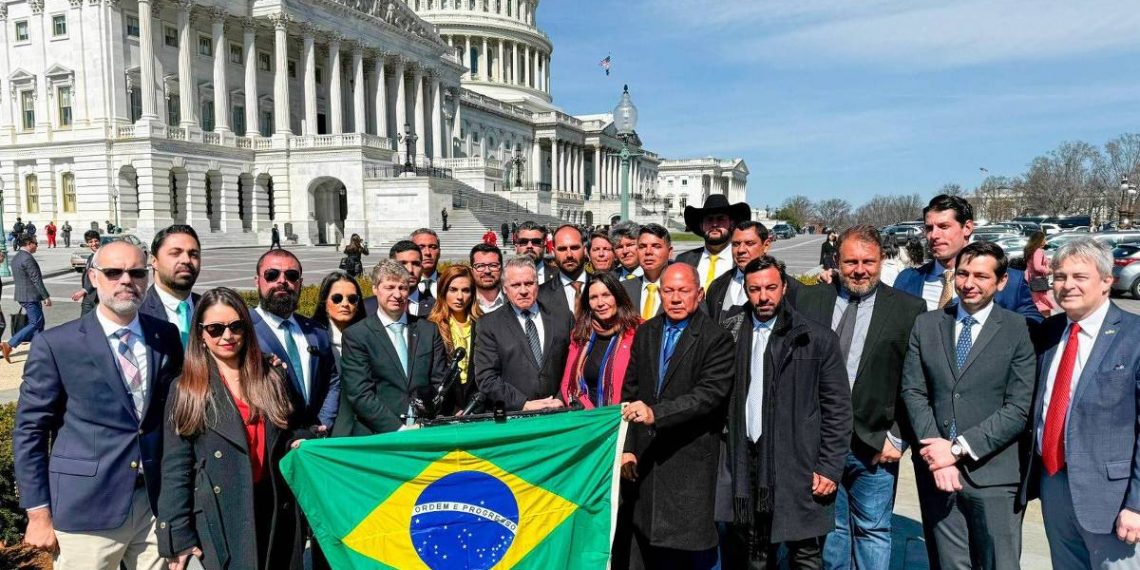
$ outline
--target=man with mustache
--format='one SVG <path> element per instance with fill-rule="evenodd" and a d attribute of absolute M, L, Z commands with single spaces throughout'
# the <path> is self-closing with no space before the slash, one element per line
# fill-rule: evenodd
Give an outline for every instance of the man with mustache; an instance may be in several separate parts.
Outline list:
<path fill-rule="evenodd" d="M 544 262 L 544 250 L 547 232 L 547 228 L 527 219 L 520 225 L 514 233 L 515 255 L 524 255 L 530 257 L 535 265 L 537 273 L 537 284 L 543 285 L 557 274 L 557 268 Z"/>
<path fill-rule="evenodd" d="M 706 291 L 715 279 L 733 268 L 733 259 L 725 251 L 729 244 L 734 225 L 750 219 L 751 213 L 749 206 L 745 203 L 729 204 L 726 197 L 721 194 L 712 194 L 706 200 L 703 208 L 686 207 L 684 214 L 687 227 L 691 231 L 704 239 L 704 246 L 684 252 L 677 257 L 678 262 L 685 263 L 697 268 L 701 280 L 700 285 Z"/>
<path fill-rule="evenodd" d="M 263 254 L 258 262 L 254 282 L 258 289 L 259 305 L 251 314 L 259 344 L 263 352 L 274 355 L 286 366 L 289 393 L 293 409 L 292 425 L 315 426 L 318 433 L 331 429 L 338 411 L 340 391 L 339 376 L 328 331 L 313 321 L 296 313 L 303 281 L 301 264 L 295 255 L 284 249 L 272 249 Z"/>
<path fill-rule="evenodd" d="M 559 227 L 554 233 L 555 255 L 555 265 L 558 269 L 557 275 L 540 287 L 540 299 L 552 309 L 568 312 L 568 318 L 573 319 L 578 300 L 585 285 L 587 276 L 585 272 L 586 251 L 582 233 L 575 225 L 566 224 Z"/>
<path fill-rule="evenodd" d="M 201 263 L 200 242 L 195 230 L 190 225 L 176 224 L 158 231 L 151 242 L 151 264 L 154 271 L 154 284 L 148 289 L 140 312 L 156 318 L 169 321 L 179 329 L 184 349 L 193 334 L 191 316 L 200 295 L 191 292 L 200 271 Z"/>
<path fill-rule="evenodd" d="M 54 568 L 114 570 L 124 567 L 145 570 L 158 570 L 166 566 L 158 551 L 154 515 L 160 488 L 164 411 L 169 387 L 182 368 L 183 352 L 177 328 L 164 320 L 139 313 L 148 274 L 145 255 L 138 247 L 119 240 L 97 250 L 90 272 L 101 302 L 95 311 L 42 333 L 32 343 L 20 392 L 13 443 L 21 507 L 29 510 L 25 543 L 57 555 Z"/>

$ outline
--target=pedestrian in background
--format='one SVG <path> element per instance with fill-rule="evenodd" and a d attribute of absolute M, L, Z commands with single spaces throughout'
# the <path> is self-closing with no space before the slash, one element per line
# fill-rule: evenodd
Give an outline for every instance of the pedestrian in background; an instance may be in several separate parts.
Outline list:
<path fill-rule="evenodd" d="M 881 244 L 883 259 L 880 268 L 880 282 L 893 286 L 894 282 L 901 271 L 907 267 L 900 257 L 900 249 L 891 239 L 885 238 Z"/>
<path fill-rule="evenodd" d="M 363 264 L 362 257 L 368 255 L 368 250 L 362 239 L 359 235 L 355 233 L 351 235 L 349 242 L 344 248 L 344 256 L 340 263 L 340 270 L 347 272 L 354 280 L 363 274 Z"/>
<path fill-rule="evenodd" d="M 0 342 L 0 353 L 6 362 L 11 363 L 10 352 L 25 342 L 31 341 L 34 336 L 45 329 L 45 319 L 43 308 L 52 306 L 50 295 L 44 283 L 40 267 L 34 256 L 38 248 L 38 243 L 34 236 L 24 235 L 18 239 L 20 250 L 11 261 L 12 280 L 14 285 L 14 298 L 27 316 L 27 324 L 18 331 L 14 331 L 8 342 Z"/>
<path fill-rule="evenodd" d="M 837 243 L 838 235 L 835 231 L 829 231 L 825 240 L 821 246 L 820 259 L 819 263 L 824 271 L 830 271 L 838 268 L 838 247 Z"/>
<path fill-rule="evenodd" d="M 1047 317 L 1057 310 L 1049 280 L 1052 272 L 1045 254 L 1044 247 L 1046 239 L 1044 232 L 1036 231 L 1030 238 L 1023 251 L 1026 264 L 1025 275 L 1033 302 L 1042 315 Z"/>
<path fill-rule="evenodd" d="M 66 248 L 71 248 L 71 234 L 73 229 L 69 222 L 65 220 L 63 225 L 60 230 L 60 232 Z"/>
<path fill-rule="evenodd" d="M 47 244 L 49 248 L 56 248 L 56 243 L 57 227 L 52 219 L 44 228 L 47 239 Z"/>
<path fill-rule="evenodd" d="M 273 224 L 271 231 L 271 242 L 270 249 L 282 249 L 281 243 L 280 232 L 277 224 Z"/>
<path fill-rule="evenodd" d="M 97 230 L 87 230 L 84 234 L 84 241 L 87 248 L 91 250 L 91 255 L 87 257 L 86 265 L 81 277 L 81 289 L 75 292 L 71 297 L 73 301 L 77 301 L 81 303 L 81 309 L 80 316 L 83 316 L 92 311 L 98 303 L 98 294 L 90 273 L 95 254 L 101 246 L 101 236 Z"/>

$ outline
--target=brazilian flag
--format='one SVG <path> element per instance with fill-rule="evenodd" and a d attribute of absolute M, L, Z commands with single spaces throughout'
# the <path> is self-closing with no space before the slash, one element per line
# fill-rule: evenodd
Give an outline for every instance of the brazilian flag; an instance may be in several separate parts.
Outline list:
<path fill-rule="evenodd" d="M 284 458 L 280 465 L 333 569 L 390 568 L 408 570 L 543 568 L 607 568 L 617 510 L 619 459 L 625 432 L 618 405 L 592 410 L 513 418 L 502 424 L 488 421 L 425 428 L 365 437 L 307 441 Z"/>

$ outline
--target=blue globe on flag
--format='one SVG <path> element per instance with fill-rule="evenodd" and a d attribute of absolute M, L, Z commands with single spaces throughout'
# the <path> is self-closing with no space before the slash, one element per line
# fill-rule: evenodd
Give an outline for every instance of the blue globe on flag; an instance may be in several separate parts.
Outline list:
<path fill-rule="evenodd" d="M 442 477 L 425 488 L 417 499 L 411 519 L 410 530 L 413 545 L 420 559 L 432 570 L 441 570 L 459 568 L 490 569 L 504 557 L 515 539 L 518 530 L 519 512 L 517 501 L 507 484 L 492 475 L 477 471 L 460 471 Z"/>

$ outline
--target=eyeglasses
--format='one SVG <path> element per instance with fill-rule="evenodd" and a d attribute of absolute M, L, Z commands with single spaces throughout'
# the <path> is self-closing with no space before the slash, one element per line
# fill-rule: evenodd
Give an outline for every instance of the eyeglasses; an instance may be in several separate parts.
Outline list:
<path fill-rule="evenodd" d="M 330 300 L 335 304 L 340 304 L 343 300 L 347 299 L 349 303 L 355 305 L 359 300 L 359 296 L 355 294 L 350 294 L 346 296 L 339 293 L 330 295 Z"/>
<path fill-rule="evenodd" d="M 480 272 L 493 271 L 501 269 L 502 265 L 501 263 L 480 263 L 472 266 L 473 269 Z"/>
<path fill-rule="evenodd" d="M 263 278 L 268 282 L 272 283 L 278 281 L 282 274 L 289 283 L 297 283 L 301 278 L 301 271 L 294 269 L 289 269 L 284 271 L 274 268 L 264 270 L 263 274 Z"/>
<path fill-rule="evenodd" d="M 528 244 L 538 246 L 544 245 L 546 239 L 542 238 L 517 238 L 514 243 L 518 246 L 524 246 Z"/>
<path fill-rule="evenodd" d="M 243 334 L 246 329 L 246 323 L 241 320 L 236 320 L 226 324 L 218 323 L 200 324 L 199 326 L 212 338 L 220 338 L 228 328 L 232 334 L 239 335 Z"/>
<path fill-rule="evenodd" d="M 92 268 L 102 273 L 108 280 L 117 281 L 121 279 L 124 273 L 128 274 L 132 280 L 142 280 L 147 278 L 149 271 L 147 267 L 126 269 L 118 268 L 103 268 L 93 265 Z"/>

